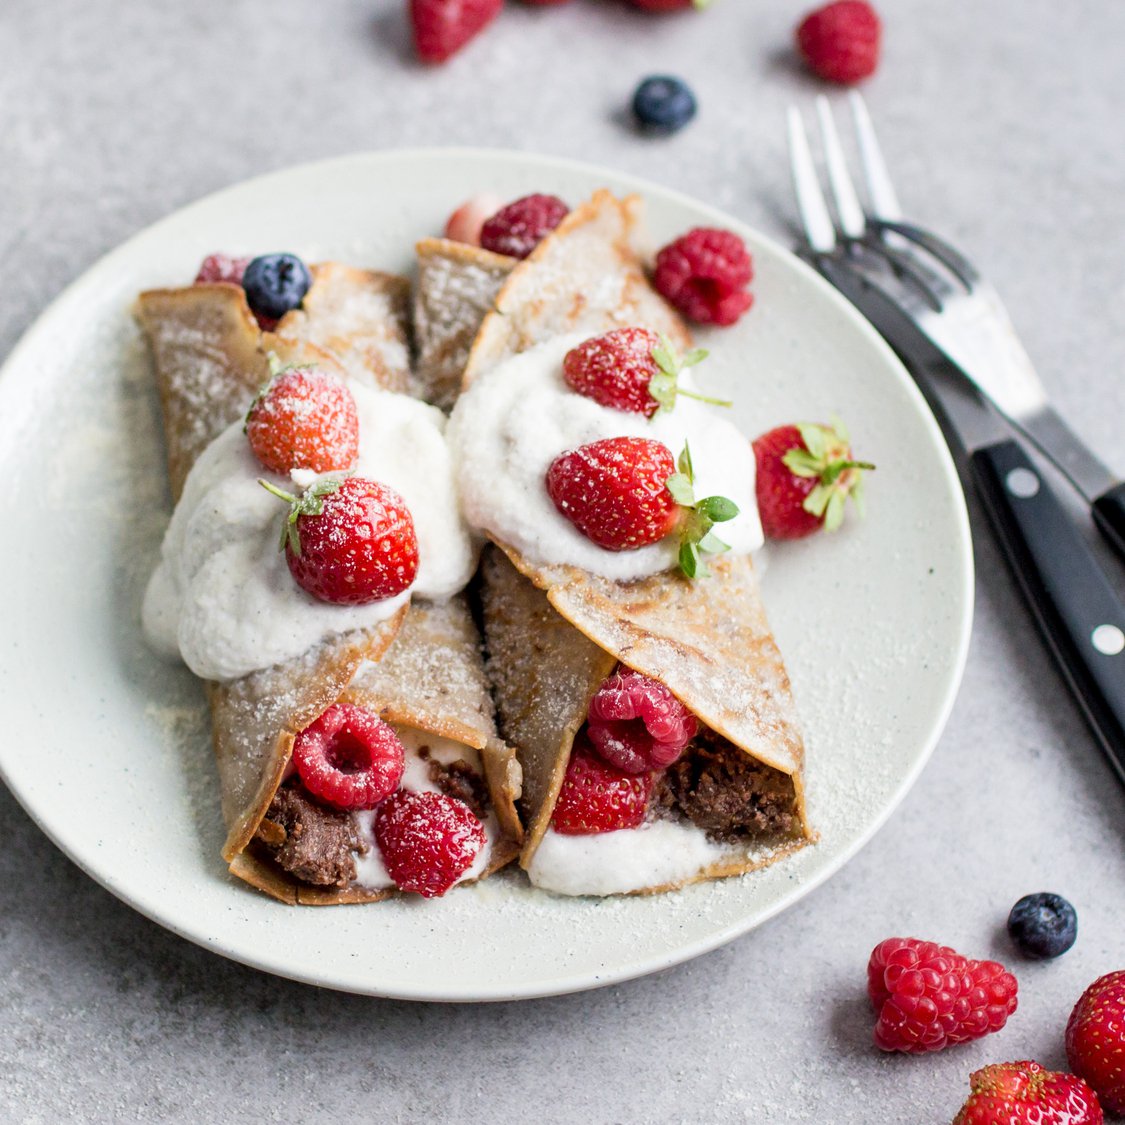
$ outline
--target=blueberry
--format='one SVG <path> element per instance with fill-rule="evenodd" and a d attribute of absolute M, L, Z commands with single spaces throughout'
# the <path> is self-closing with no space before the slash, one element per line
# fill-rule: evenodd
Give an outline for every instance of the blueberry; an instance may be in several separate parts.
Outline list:
<path fill-rule="evenodd" d="M 264 255 L 254 258 L 246 268 L 242 282 L 250 308 L 257 314 L 275 319 L 279 318 L 292 309 L 299 307 L 311 284 L 311 276 L 303 261 L 295 255 L 286 253 Z"/>
<path fill-rule="evenodd" d="M 1077 917 L 1073 906 L 1061 896 L 1051 893 L 1039 893 L 1024 896 L 1013 906 L 1007 921 L 1008 933 L 1021 952 L 1030 958 L 1045 959 L 1057 957 L 1071 948 L 1077 938 Z"/>
<path fill-rule="evenodd" d="M 672 133 L 683 127 L 695 116 L 697 107 L 695 98 L 690 88 L 680 79 L 669 76 L 652 76 L 643 80 L 634 93 L 632 104 L 633 112 L 640 126 L 647 131 L 663 133 Z"/>

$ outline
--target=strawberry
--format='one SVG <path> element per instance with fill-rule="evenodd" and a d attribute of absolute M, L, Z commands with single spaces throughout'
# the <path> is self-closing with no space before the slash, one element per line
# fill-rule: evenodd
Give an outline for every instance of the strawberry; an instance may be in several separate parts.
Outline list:
<path fill-rule="evenodd" d="M 832 427 L 811 423 L 800 423 L 778 427 L 762 435 L 752 443 L 757 463 L 756 491 L 759 511 L 765 536 L 776 539 L 792 539 L 804 537 L 824 527 L 828 532 L 837 529 L 843 520 L 845 501 L 850 495 L 861 516 L 863 512 L 862 471 L 874 469 L 871 463 L 853 460 L 848 435 L 838 419 Z"/>
<path fill-rule="evenodd" d="M 667 447 L 655 440 L 622 436 L 597 441 L 559 455 L 549 466 L 546 479 L 547 490 L 558 511 L 592 542 L 610 551 L 634 550 L 657 542 L 678 528 L 681 540 L 680 567 L 690 579 L 708 575 L 699 560 L 700 552 L 715 553 L 728 549 L 711 531 L 713 524 L 735 518 L 739 509 L 725 497 L 715 496 L 695 501 L 690 453 L 686 445 L 677 465 Z"/>
<path fill-rule="evenodd" d="M 444 229 L 444 238 L 476 246 L 480 245 L 481 229 L 484 222 L 502 208 L 503 200 L 499 197 L 488 192 L 471 197 L 451 214 Z"/>
<path fill-rule="evenodd" d="M 372 712 L 354 705 L 337 703 L 328 708 L 321 716 L 297 735 L 293 745 L 292 759 L 302 782 L 310 794 L 327 804 L 342 810 L 373 808 L 397 788 L 404 769 L 404 749 L 393 728 Z"/>
<path fill-rule="evenodd" d="M 289 570 L 299 585 L 316 599 L 336 604 L 362 605 L 392 597 L 409 588 L 416 576 L 418 565 L 418 545 L 412 517 L 401 496 L 384 484 L 357 477 L 342 479 L 327 478 L 314 483 L 298 498 L 261 479 L 258 483 L 291 506 L 282 530 L 281 547 L 286 553 Z"/>
<path fill-rule="evenodd" d="M 1070 1015 L 1065 1035 L 1067 1057 L 1071 1069 L 1092 1086 L 1106 1111 L 1112 1114 L 1125 1115 L 1125 970 L 1118 970 L 1098 978 L 1084 992 Z"/>
<path fill-rule="evenodd" d="M 652 773 L 632 774 L 623 772 L 597 758 L 581 734 L 572 749 L 563 783 L 552 814 L 551 825 L 556 832 L 566 835 L 588 835 L 639 827 L 644 820 L 653 785 Z"/>
<path fill-rule="evenodd" d="M 462 48 L 496 17 L 502 8 L 503 0 L 409 0 L 409 12 L 416 51 L 419 58 L 426 63 L 442 63 Z"/>
<path fill-rule="evenodd" d="M 586 733 L 591 745 L 605 762 L 626 773 L 637 774 L 668 767 L 678 759 L 697 732 L 698 722 L 665 685 L 628 668 L 620 668 L 602 684 L 589 704 Z"/>
<path fill-rule="evenodd" d="M 472 864 L 487 841 L 483 825 L 464 802 L 444 794 L 400 790 L 389 797 L 379 806 L 374 822 L 374 835 L 388 873 L 399 889 L 418 893 L 427 898 L 439 897 L 449 890 Z"/>
<path fill-rule="evenodd" d="M 677 381 L 684 368 L 696 366 L 708 356 L 707 351 L 698 348 L 679 358 L 668 339 L 644 327 L 630 327 L 612 331 L 585 341 L 568 352 L 563 361 L 563 378 L 573 390 L 605 406 L 622 411 L 640 413 L 650 418 L 660 411 L 672 412 L 678 394 L 717 405 L 730 406 L 728 402 L 703 396 L 680 388 Z"/>
<path fill-rule="evenodd" d="M 1016 1008 L 1018 987 L 1016 979 L 998 962 L 970 960 L 950 948 L 912 938 L 888 938 L 874 949 L 868 962 L 868 993 L 878 1017 L 874 1032 L 874 1042 L 881 1050 L 920 1053 L 942 1049 L 949 1045 L 974 1040 L 1003 1027 Z"/>
<path fill-rule="evenodd" d="M 972 1073 L 970 1080 L 971 1093 L 951 1125 L 1102 1125 L 1104 1118 L 1096 1095 L 1084 1081 L 1071 1074 L 1046 1070 L 1035 1061 L 1024 1061 L 992 1064 Z"/>
<path fill-rule="evenodd" d="M 307 469 L 317 473 L 351 469 L 358 457 L 359 425 L 355 401 L 346 384 L 337 377 L 316 367 L 292 367 L 278 371 L 253 402 L 247 415 L 244 429 L 255 456 L 266 469 L 285 475 L 295 469 Z"/>

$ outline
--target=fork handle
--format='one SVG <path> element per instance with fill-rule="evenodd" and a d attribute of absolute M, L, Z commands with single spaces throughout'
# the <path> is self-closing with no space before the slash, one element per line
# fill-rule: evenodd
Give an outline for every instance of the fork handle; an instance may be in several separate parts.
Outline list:
<path fill-rule="evenodd" d="M 1103 536 L 1121 558 L 1125 559 L 1125 482 L 1116 484 L 1096 498 L 1092 505 L 1092 513 L 1096 525 Z"/>
<path fill-rule="evenodd" d="M 1084 539 L 1031 461 L 1014 441 L 1006 440 L 977 449 L 970 457 L 972 475 L 1000 545 L 1047 644 L 1118 777 L 1125 783 L 1125 609 Z"/>

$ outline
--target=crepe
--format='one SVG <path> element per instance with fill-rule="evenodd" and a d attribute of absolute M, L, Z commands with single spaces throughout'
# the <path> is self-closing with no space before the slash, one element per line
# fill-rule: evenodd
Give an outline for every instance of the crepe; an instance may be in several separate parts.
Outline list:
<path fill-rule="evenodd" d="M 222 852 L 233 873 L 284 901 L 321 904 L 379 900 L 394 892 L 358 887 L 317 887 L 293 878 L 271 861 L 268 843 L 278 840 L 264 816 L 288 771 L 295 737 L 336 701 L 351 701 L 377 711 L 394 725 L 456 740 L 480 754 L 496 816 L 507 834 L 519 834 L 512 801 L 518 790 L 518 771 L 510 751 L 497 739 L 476 631 L 462 595 L 442 605 L 416 602 L 375 627 L 331 638 L 297 659 L 253 673 L 230 683 L 208 683 L 223 813 L 229 831 Z M 177 500 L 192 464 L 209 442 L 244 414 L 255 393 L 268 379 L 270 353 L 284 363 L 315 363 L 341 376 L 358 372 L 367 383 L 393 391 L 408 385 L 405 282 L 389 275 L 330 264 L 313 267 L 314 281 L 302 308 L 286 315 L 272 334 L 260 331 L 240 286 L 216 283 L 142 293 L 135 312 L 152 346 L 163 409 L 169 474 L 173 498 Z M 490 871 L 511 860 L 517 849 L 506 839 L 494 846 Z"/>

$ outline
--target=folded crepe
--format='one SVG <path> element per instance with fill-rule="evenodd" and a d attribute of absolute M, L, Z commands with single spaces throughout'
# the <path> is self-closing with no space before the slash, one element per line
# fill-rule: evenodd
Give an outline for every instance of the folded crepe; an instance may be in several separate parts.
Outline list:
<path fill-rule="evenodd" d="M 642 885 L 618 885 L 612 875 L 570 888 L 572 893 L 667 890 L 691 882 L 748 872 L 789 854 L 813 840 L 805 809 L 803 740 L 784 663 L 770 631 L 750 556 L 721 557 L 711 564 L 712 576 L 692 581 L 670 571 L 632 582 L 613 581 L 572 566 L 539 565 L 495 537 L 496 547 L 483 560 L 481 590 L 486 648 L 501 734 L 517 751 L 523 770 L 522 808 L 527 832 L 520 862 L 541 885 L 552 886 L 552 877 L 537 878 L 536 855 L 546 837 L 574 743 L 599 685 L 621 665 L 664 684 L 699 721 L 700 731 L 678 762 L 659 778 L 649 819 L 693 825 L 708 835 L 697 866 Z M 562 334 L 579 331 L 593 335 L 625 325 L 642 325 L 663 333 L 681 348 L 691 344 L 686 326 L 650 287 L 633 244 L 639 202 L 601 192 L 573 213 L 509 274 L 476 338 L 463 376 L 466 385 L 511 357 Z"/>
<path fill-rule="evenodd" d="M 412 602 L 383 623 L 328 639 L 300 657 L 225 683 L 207 683 L 227 838 L 221 851 L 233 873 L 284 902 L 314 904 L 377 901 L 396 892 L 362 886 L 336 866 L 334 876 L 315 873 L 306 858 L 288 856 L 300 842 L 267 815 L 283 794 L 295 737 L 335 702 L 350 702 L 376 712 L 395 727 L 403 741 L 427 753 L 429 742 L 454 745 L 458 777 L 483 774 L 495 829 L 487 875 L 515 857 L 520 827 L 513 802 L 519 791 L 518 764 L 497 737 L 476 629 L 463 594 L 442 603 Z M 331 263 L 312 267 L 313 283 L 300 309 L 286 314 L 271 333 L 262 333 L 239 286 L 217 282 L 142 293 L 135 312 L 152 346 L 163 412 L 172 499 L 178 499 L 191 466 L 209 443 L 242 415 L 269 375 L 271 353 L 284 364 L 313 364 L 383 389 L 401 391 L 411 385 L 406 314 L 409 289 L 404 279 Z M 307 836 L 328 833 L 336 850 L 349 844 L 364 850 L 352 827 L 329 815 L 324 824 L 307 824 Z"/>

